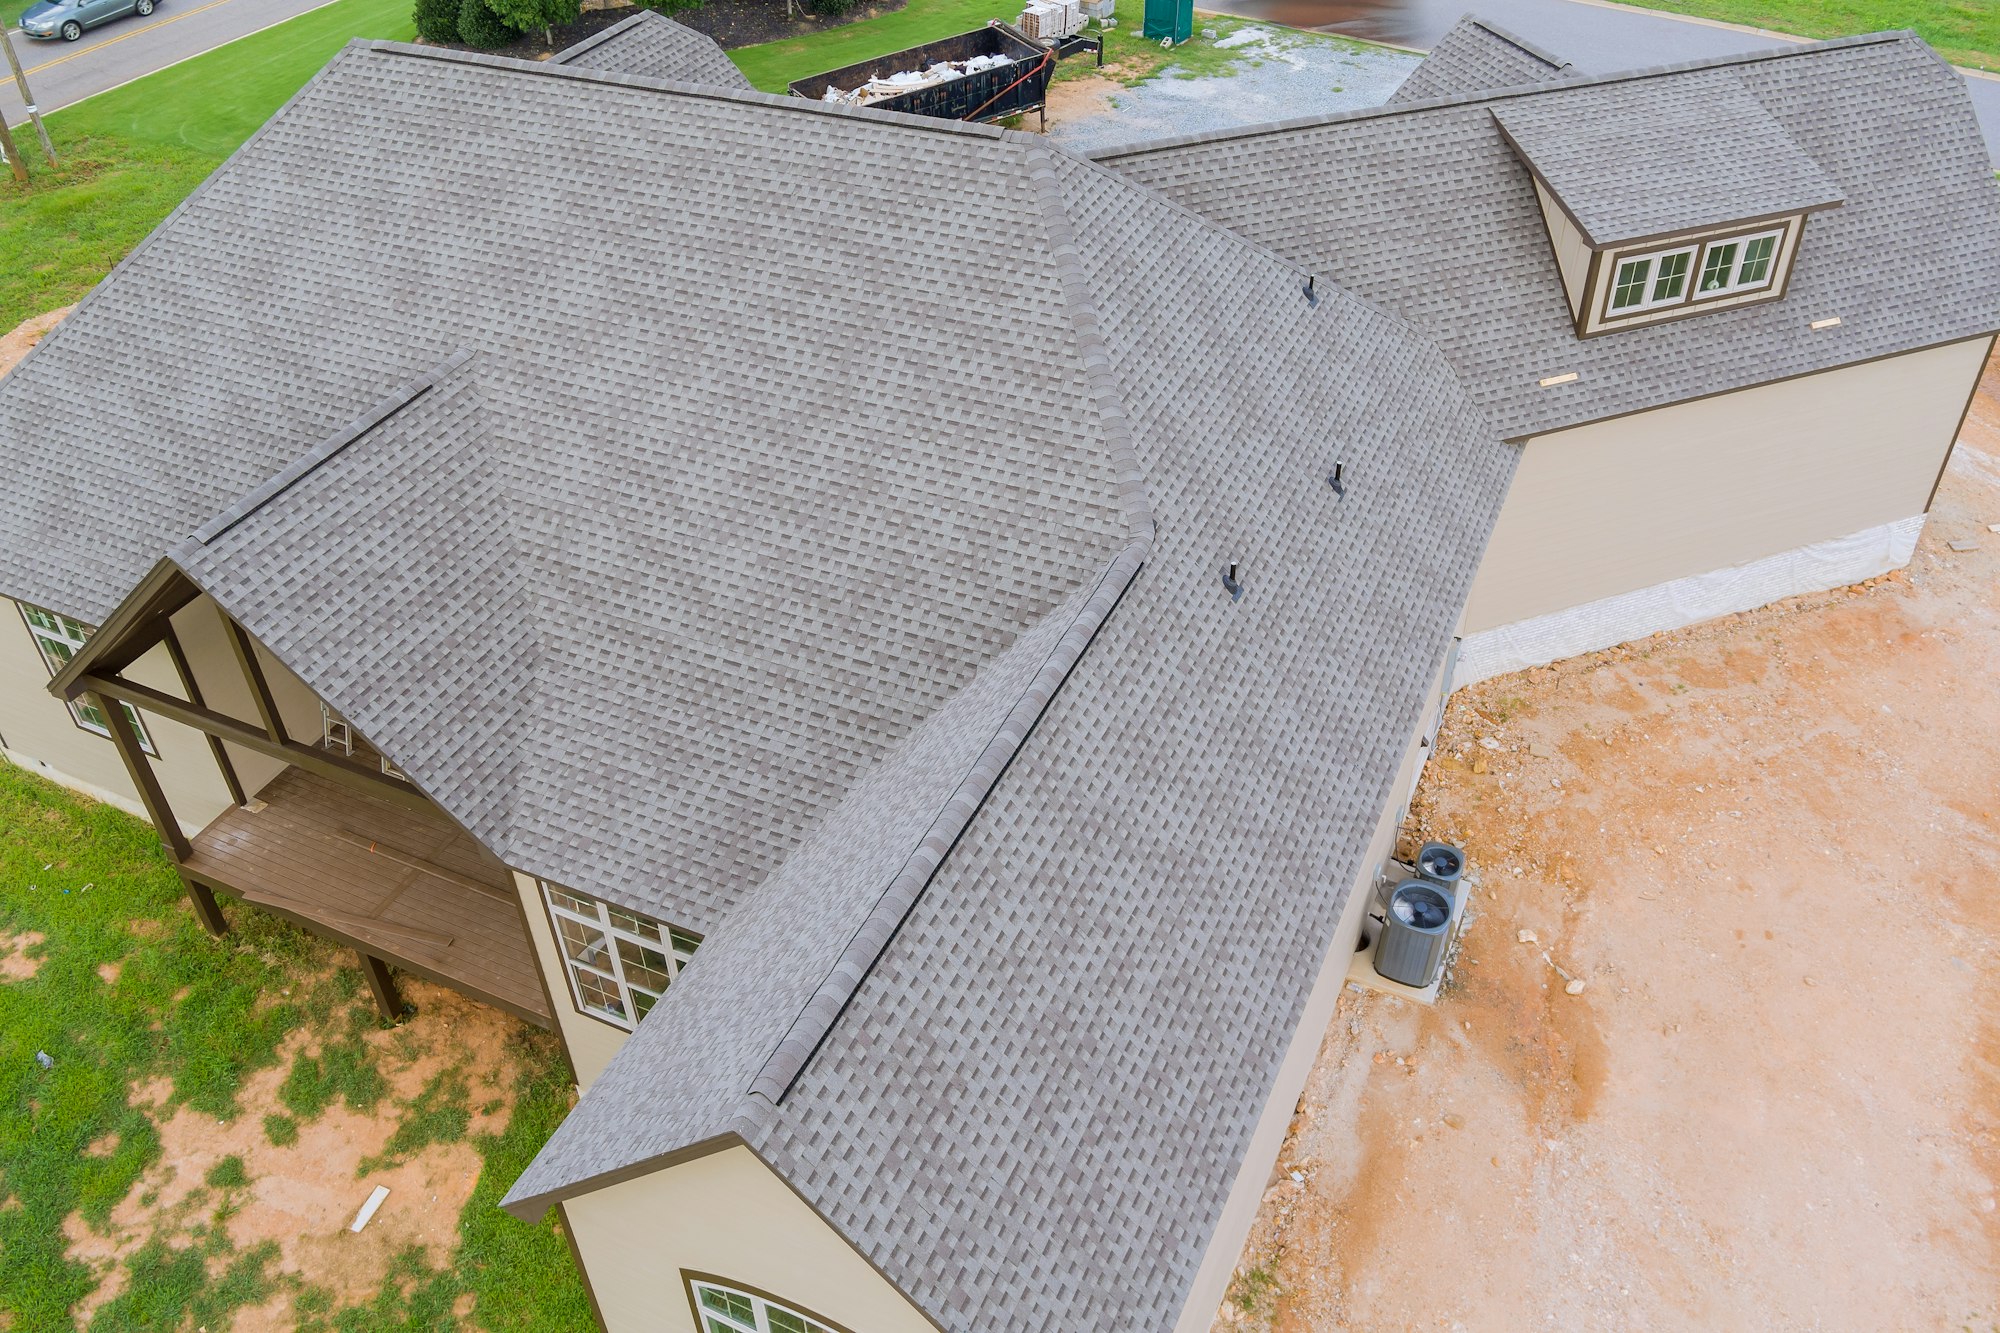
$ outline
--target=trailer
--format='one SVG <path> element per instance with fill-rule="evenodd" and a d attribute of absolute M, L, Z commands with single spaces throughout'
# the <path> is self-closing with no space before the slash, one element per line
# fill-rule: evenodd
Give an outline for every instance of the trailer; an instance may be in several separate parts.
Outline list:
<path fill-rule="evenodd" d="M 992 121 L 1045 108 L 1048 87 L 1058 52 L 1028 38 L 1015 27 L 995 20 L 982 28 L 798 80 L 788 85 L 792 96 L 827 101 L 829 88 L 843 94 L 874 85 L 880 92 L 856 103 L 870 108 L 951 120 Z M 987 63 L 994 57 L 1005 57 L 1007 61 L 966 74 L 920 85 L 898 94 L 890 91 L 896 77 L 928 71 L 941 64 Z"/>

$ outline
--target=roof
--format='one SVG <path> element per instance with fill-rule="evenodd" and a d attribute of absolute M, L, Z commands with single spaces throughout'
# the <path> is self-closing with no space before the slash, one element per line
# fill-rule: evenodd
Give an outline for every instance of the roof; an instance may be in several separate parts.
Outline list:
<path fill-rule="evenodd" d="M 352 44 L 0 385 L 0 435 L 23 480 L 0 507 L 10 591 L 99 616 L 165 553 L 508 863 L 704 931 L 705 945 L 514 1191 L 516 1207 L 722 1135 L 746 1139 L 945 1329 L 1037 1328 L 1084 1314 L 1158 1327 L 1186 1295 L 1414 730 L 1514 463 L 1433 344 L 1385 312 L 1032 135 L 389 44 Z M 39 524 L 56 497 L 86 496 L 115 522 Z M 1171 282 L 1129 262 L 1145 252 L 1186 258 Z M 1250 584 L 1240 603 L 1219 582 L 1234 559 Z"/>
<path fill-rule="evenodd" d="M 1391 316 L 1322 284 L 1312 305 L 1291 268 L 1078 161 L 1051 155 L 1076 265 L 1132 428 L 1137 468 L 1158 521 L 1145 563 L 1053 698 L 1027 696 L 1037 715 L 941 863 L 929 857 L 879 912 L 880 886 L 930 812 L 885 805 L 906 827 L 884 848 L 858 830 L 794 858 L 697 957 L 514 1187 L 509 1206 L 531 1216 L 554 1198 L 740 1136 L 946 1329 L 1021 1330 L 1069 1324 L 1167 1328 L 1185 1298 L 1413 733 L 1514 462 L 1455 385 L 1439 352 Z M 1131 282 L 1131 254 L 1180 255 L 1174 282 Z M 1248 591 L 1233 603 L 1219 581 L 1226 561 L 1241 561 Z M 897 762 L 928 764 L 942 737 Z M 1344 462 L 1345 500 L 1325 479 Z"/>
<path fill-rule="evenodd" d="M 2000 330 L 2000 204 L 1962 78 L 1913 35 L 1889 33 L 1537 88 L 1521 88 L 1107 150 L 1097 160 L 1395 312 L 1438 340 L 1471 394 L 1513 439 Z M 1585 125 L 1604 112 L 1687 105 L 1740 93 L 1751 95 L 1845 196 L 1846 205 L 1808 220 L 1786 298 L 1579 340 L 1528 171 L 1504 140 L 1493 114 L 1543 113 Z M 1908 253 L 1911 236 L 1925 238 L 1913 263 L 1882 264 L 1883 252 Z M 1576 380 L 1548 388 L 1537 381 L 1574 373 Z M 1814 330 L 1811 323 L 1838 316 L 1840 325 Z"/>
<path fill-rule="evenodd" d="M 1387 101 L 1396 104 L 1544 82 L 1556 78 L 1570 63 L 1484 20 L 1467 13 L 1449 29 Z"/>
<path fill-rule="evenodd" d="M 753 90 L 750 82 L 711 38 L 653 11 L 643 9 L 624 20 L 555 54 L 549 63 L 575 68 L 746 91 Z"/>
<path fill-rule="evenodd" d="M 1134 531 L 1117 460 L 1122 425 L 1100 407 L 1023 142 L 941 122 L 812 110 L 782 100 L 386 44 L 350 47 L 0 384 L 0 430 L 22 478 L 0 502 L 8 594 L 98 622 L 163 552 L 395 389 L 469 348 L 465 392 L 481 402 L 486 468 L 520 559 L 531 644 L 521 709 L 483 760 L 434 743 L 439 722 L 407 695 L 412 664 L 465 670 L 457 521 L 391 527 L 317 492 L 350 461 L 430 448 L 391 420 L 257 510 L 223 545 L 256 541 L 262 573 L 186 553 L 221 602 L 506 863 L 706 934 L 797 848 L 866 772 L 1130 544 Z M 348 579 L 355 546 L 374 542 L 404 579 Z M 77 524 L 73 506 L 101 492 L 121 515 L 116 523 Z M 411 655 L 356 652 L 372 631 L 391 631 Z M 874 318 L 887 289 L 901 293 L 892 324 Z M 366 178 L 369 206 L 355 208 L 344 183 Z"/>
<path fill-rule="evenodd" d="M 1492 112 L 1502 134 L 1574 221 L 1587 242 L 1597 247 L 1694 231 L 1734 222 L 1792 215 L 1838 206 L 1845 195 L 1742 82 L 1719 70 L 1703 80 L 1622 83 L 1599 91 L 1586 118 L 1548 98 L 1498 106 Z M 1660 152 L 1663 142 L 1688 146 L 1689 151 Z"/>

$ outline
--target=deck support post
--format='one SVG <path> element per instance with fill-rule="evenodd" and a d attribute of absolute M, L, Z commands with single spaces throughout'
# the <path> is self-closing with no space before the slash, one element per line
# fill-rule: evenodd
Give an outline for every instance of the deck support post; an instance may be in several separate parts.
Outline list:
<path fill-rule="evenodd" d="M 212 890 L 207 886 L 183 873 L 181 878 L 196 918 L 211 935 L 220 938 L 229 933 L 229 925 Z"/>
<path fill-rule="evenodd" d="M 392 974 L 386 962 L 365 952 L 358 952 L 361 967 L 372 994 L 386 1022 L 395 1024 L 401 1021 L 403 1005 Z"/>

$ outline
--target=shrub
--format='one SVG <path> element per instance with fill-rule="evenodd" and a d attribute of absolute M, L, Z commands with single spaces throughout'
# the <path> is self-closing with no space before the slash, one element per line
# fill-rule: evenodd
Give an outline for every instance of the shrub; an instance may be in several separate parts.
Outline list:
<path fill-rule="evenodd" d="M 503 23 L 518 33 L 542 31 L 551 35 L 554 26 L 576 22 L 580 15 L 580 0 L 486 0 L 487 4 Z"/>
<path fill-rule="evenodd" d="M 413 19 L 419 37 L 425 41 L 438 44 L 450 44 L 460 41 L 459 18 L 462 0 L 415 0 Z"/>
<path fill-rule="evenodd" d="M 507 45 L 517 37 L 518 33 L 497 15 L 484 0 L 463 0 L 458 17 L 458 33 L 461 41 L 474 48 L 491 49 Z"/>

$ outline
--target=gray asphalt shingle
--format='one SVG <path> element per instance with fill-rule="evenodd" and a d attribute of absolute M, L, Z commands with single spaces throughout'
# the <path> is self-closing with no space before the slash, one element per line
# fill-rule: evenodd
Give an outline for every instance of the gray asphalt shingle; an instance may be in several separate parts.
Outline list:
<path fill-rule="evenodd" d="M 1961 77 L 1911 34 L 1840 40 L 1666 69 L 1328 117 L 1109 151 L 1097 160 L 1395 312 L 1438 340 L 1473 396 L 1511 439 L 1974 336 L 2000 329 L 2000 203 Z M 1492 117 L 1532 109 L 1582 125 L 1605 109 L 1688 104 L 1741 91 L 1751 94 L 1846 197 L 1845 205 L 1809 218 L 1786 298 L 1579 341 L 1527 170 L 1506 143 Z M 1577 380 L 1545 389 L 1537 381 L 1573 372 Z M 1837 315 L 1841 325 L 1814 331 L 1810 323 Z"/>
<path fill-rule="evenodd" d="M 628 18 L 555 54 L 550 63 L 569 67 L 745 91 L 753 87 L 713 39 L 651 10 L 642 10 Z"/>
<path fill-rule="evenodd" d="M 1488 91 L 1550 81 L 1568 67 L 1568 62 L 1468 13 L 1443 35 L 1418 66 L 1387 100 L 1393 105 L 1467 93 Z"/>
<path fill-rule="evenodd" d="M 1504 136 L 1551 190 L 1590 244 L 1604 246 L 1752 219 L 1763 219 L 1839 206 L 1844 194 L 1742 83 L 1719 71 L 1706 78 L 1679 83 L 1627 82 L 1596 90 L 1586 116 L 1575 107 L 1545 100 L 1495 106 L 1493 114 Z"/>

